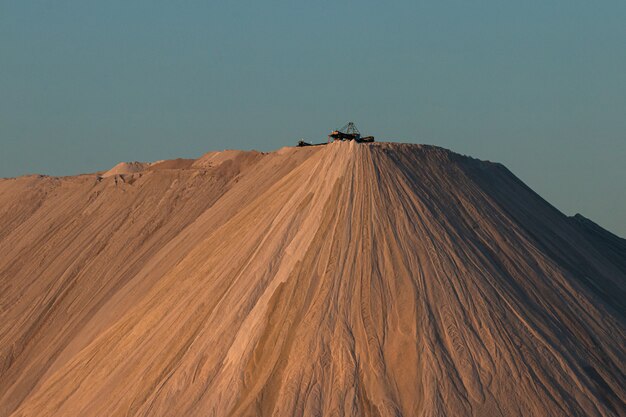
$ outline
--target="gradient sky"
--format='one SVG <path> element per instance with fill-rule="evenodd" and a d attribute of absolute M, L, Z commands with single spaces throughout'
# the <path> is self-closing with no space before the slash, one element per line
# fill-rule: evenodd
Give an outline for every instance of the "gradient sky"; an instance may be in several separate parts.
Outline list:
<path fill-rule="evenodd" d="M 271 150 L 294 143 L 298 139 L 321 140 L 331 130 L 353 119 L 363 132 L 384 140 L 436 144 L 470 156 L 501 162 L 546 199 L 568 215 L 579 212 L 625 238 L 626 234 L 626 0 L 510 1 L 271 1 L 45 0 L 0 0 L 0 177 L 34 173 L 65 175 L 106 169 L 121 161 L 198 156 L 207 151 L 228 148 Z"/>

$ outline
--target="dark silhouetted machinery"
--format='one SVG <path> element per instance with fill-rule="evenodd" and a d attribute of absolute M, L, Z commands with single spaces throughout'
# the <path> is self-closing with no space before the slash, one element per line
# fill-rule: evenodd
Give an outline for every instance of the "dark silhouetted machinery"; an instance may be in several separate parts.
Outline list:
<path fill-rule="evenodd" d="M 311 146 L 324 145 L 331 142 L 336 141 L 348 141 L 353 140 L 360 143 L 374 142 L 374 136 L 370 136 L 362 137 L 361 134 L 353 122 L 349 122 L 341 128 L 333 131 L 328 135 L 328 142 L 324 143 L 319 143 L 315 144 L 306 142 L 302 139 L 298 141 L 298 147 Z"/>
<path fill-rule="evenodd" d="M 374 137 L 370 136 L 362 137 L 360 132 L 356 126 L 353 122 L 349 122 L 341 128 L 331 132 L 328 136 L 328 142 L 339 140 L 343 141 L 348 140 L 354 140 L 357 142 L 374 142 Z"/>

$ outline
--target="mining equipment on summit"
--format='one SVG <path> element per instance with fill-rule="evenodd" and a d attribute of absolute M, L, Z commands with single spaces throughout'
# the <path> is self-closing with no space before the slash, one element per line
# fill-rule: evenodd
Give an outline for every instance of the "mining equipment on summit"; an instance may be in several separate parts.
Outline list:
<path fill-rule="evenodd" d="M 328 142 L 340 140 L 343 141 L 349 140 L 353 140 L 357 142 L 374 142 L 374 137 L 372 136 L 362 137 L 360 132 L 356 126 L 353 122 L 349 122 L 341 128 L 333 131 L 328 135 Z"/>
<path fill-rule="evenodd" d="M 356 126 L 353 122 L 349 122 L 341 128 L 333 131 L 328 135 L 328 141 L 325 143 L 319 143 L 315 144 L 304 141 L 304 139 L 299 140 L 298 145 L 299 147 L 310 146 L 324 145 L 336 141 L 348 141 L 353 140 L 360 143 L 365 143 L 374 142 L 374 136 L 370 136 L 362 137 L 361 134 Z"/>

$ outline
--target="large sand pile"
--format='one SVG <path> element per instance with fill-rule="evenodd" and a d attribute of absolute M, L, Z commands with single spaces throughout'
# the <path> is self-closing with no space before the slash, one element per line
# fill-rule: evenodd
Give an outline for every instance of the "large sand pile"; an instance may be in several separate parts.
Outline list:
<path fill-rule="evenodd" d="M 146 169 L 131 183 L 88 175 L 64 178 L 26 177 L 0 181 L 0 416 L 322 416 L 625 416 L 625 355 L 626 243 L 581 217 L 572 219 L 561 214 L 500 165 L 467 158 L 439 148 L 418 145 L 337 143 L 322 147 L 284 149 L 276 153 L 232 152 L 167 163 L 160 169 Z"/>

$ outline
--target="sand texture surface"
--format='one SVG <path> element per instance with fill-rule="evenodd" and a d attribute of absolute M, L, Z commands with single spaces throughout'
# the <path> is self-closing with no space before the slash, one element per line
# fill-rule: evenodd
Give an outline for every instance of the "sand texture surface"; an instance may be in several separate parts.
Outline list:
<path fill-rule="evenodd" d="M 437 147 L 419 145 L 335 143 L 327 146 L 283 149 L 270 153 L 231 151 L 209 153 L 199 159 L 121 164 L 106 173 L 64 177 L 30 176 L 0 180 L 0 416 L 527 416 L 626 416 L 626 242 L 581 216 L 567 217 L 546 202 L 501 165 L 465 157 Z"/>

